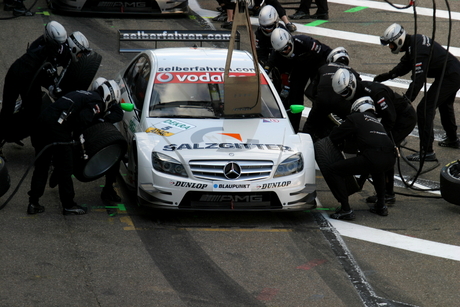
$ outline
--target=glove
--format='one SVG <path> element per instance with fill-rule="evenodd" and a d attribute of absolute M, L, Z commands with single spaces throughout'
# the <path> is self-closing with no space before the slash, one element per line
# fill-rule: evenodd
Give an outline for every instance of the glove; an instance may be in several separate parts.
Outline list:
<path fill-rule="evenodd" d="M 264 71 L 265 69 L 266 74 L 270 74 L 271 68 L 268 66 L 264 66 Z"/>
<path fill-rule="evenodd" d="M 391 79 L 391 74 L 389 73 L 385 73 L 375 76 L 373 81 L 376 82 L 383 82 L 388 80 Z"/>
<path fill-rule="evenodd" d="M 52 84 L 50 87 L 49 85 L 48 92 L 49 94 L 52 99 L 55 100 L 59 97 L 58 96 L 56 93 L 56 90 L 54 86 Z"/>

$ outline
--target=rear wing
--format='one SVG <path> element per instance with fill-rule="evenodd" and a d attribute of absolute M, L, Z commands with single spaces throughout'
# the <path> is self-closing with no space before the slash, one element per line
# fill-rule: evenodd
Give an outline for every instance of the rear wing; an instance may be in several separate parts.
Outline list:
<path fill-rule="evenodd" d="M 200 46 L 202 47 L 204 41 L 205 43 L 212 42 L 230 42 L 231 38 L 231 31 L 220 31 L 204 30 L 200 31 L 188 30 L 118 30 L 119 42 L 119 53 L 138 53 L 148 49 L 154 49 L 152 48 L 146 48 L 142 49 L 138 48 L 122 48 L 122 43 L 127 42 L 155 42 L 154 47 L 157 48 L 157 42 L 200 42 Z M 240 49 L 240 33 L 236 31 L 235 41 L 237 44 L 237 49 Z"/>

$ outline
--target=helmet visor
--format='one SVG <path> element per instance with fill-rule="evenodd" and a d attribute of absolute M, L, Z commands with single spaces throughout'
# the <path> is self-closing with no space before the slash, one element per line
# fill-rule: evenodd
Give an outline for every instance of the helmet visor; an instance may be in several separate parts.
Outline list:
<path fill-rule="evenodd" d="M 348 87 L 345 87 L 342 91 L 338 93 L 338 94 L 344 98 L 347 98 L 351 96 L 352 94 L 352 89 Z"/>
<path fill-rule="evenodd" d="M 292 43 L 288 42 L 284 47 L 284 48 L 279 51 L 280 53 L 284 55 L 288 55 L 292 49 Z"/>
<path fill-rule="evenodd" d="M 83 57 L 84 57 L 88 56 L 91 52 L 91 50 L 85 49 L 86 50 L 82 50 L 76 54 L 76 58 L 79 59 Z"/>
<path fill-rule="evenodd" d="M 380 39 L 381 45 L 385 46 L 389 44 L 390 42 L 390 41 L 383 37 L 380 37 Z"/>
<path fill-rule="evenodd" d="M 272 24 L 270 25 L 260 25 L 261 30 L 266 33 L 271 33 L 276 28 L 276 24 Z"/>

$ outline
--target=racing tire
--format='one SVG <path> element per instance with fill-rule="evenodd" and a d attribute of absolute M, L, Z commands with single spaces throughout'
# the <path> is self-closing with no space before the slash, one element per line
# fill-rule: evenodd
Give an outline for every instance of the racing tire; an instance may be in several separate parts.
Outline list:
<path fill-rule="evenodd" d="M 456 205 L 460 205 L 460 198 L 458 192 L 460 188 L 460 160 L 456 160 L 446 165 L 441 169 L 440 178 L 440 188 L 441 196 L 448 202 Z"/>
<path fill-rule="evenodd" d="M 88 90 L 100 66 L 102 60 L 102 56 L 97 53 L 93 51 L 89 56 L 80 58 L 76 63 L 72 61 L 64 75 L 64 76 L 59 85 L 61 89 L 63 94 L 69 93 L 69 92 L 77 90 Z"/>
<path fill-rule="evenodd" d="M 99 123 L 89 127 L 83 132 L 84 142 L 83 147 L 79 141 L 78 144 L 75 148 L 74 157 L 74 175 L 80 182 L 89 182 L 97 179 L 101 177 L 113 166 L 119 162 L 126 153 L 127 149 L 127 143 L 122 135 L 112 123 Z"/>
<path fill-rule="evenodd" d="M 9 189 L 11 184 L 10 181 L 10 177 L 6 166 L 5 161 L 1 156 L 0 158 L 0 197 L 4 195 Z"/>
<path fill-rule="evenodd" d="M 329 137 L 325 137 L 314 143 L 315 157 L 317 163 L 326 182 L 328 181 L 327 179 L 332 172 L 331 165 L 334 163 L 345 159 L 344 155 L 331 141 Z M 351 175 L 344 178 L 348 193 L 349 196 L 361 190 L 361 188 L 357 182 L 355 176 Z"/>

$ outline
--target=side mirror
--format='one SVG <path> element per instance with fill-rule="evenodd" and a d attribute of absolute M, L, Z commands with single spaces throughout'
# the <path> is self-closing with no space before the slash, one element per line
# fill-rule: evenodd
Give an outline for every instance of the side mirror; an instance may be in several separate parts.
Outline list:
<path fill-rule="evenodd" d="M 134 109 L 134 104 L 130 103 L 120 103 L 120 105 L 122 109 L 123 110 L 127 112 L 132 112 Z"/>
<path fill-rule="evenodd" d="M 303 105 L 291 105 L 290 107 L 290 111 L 292 114 L 301 113 L 305 108 L 305 106 Z"/>

